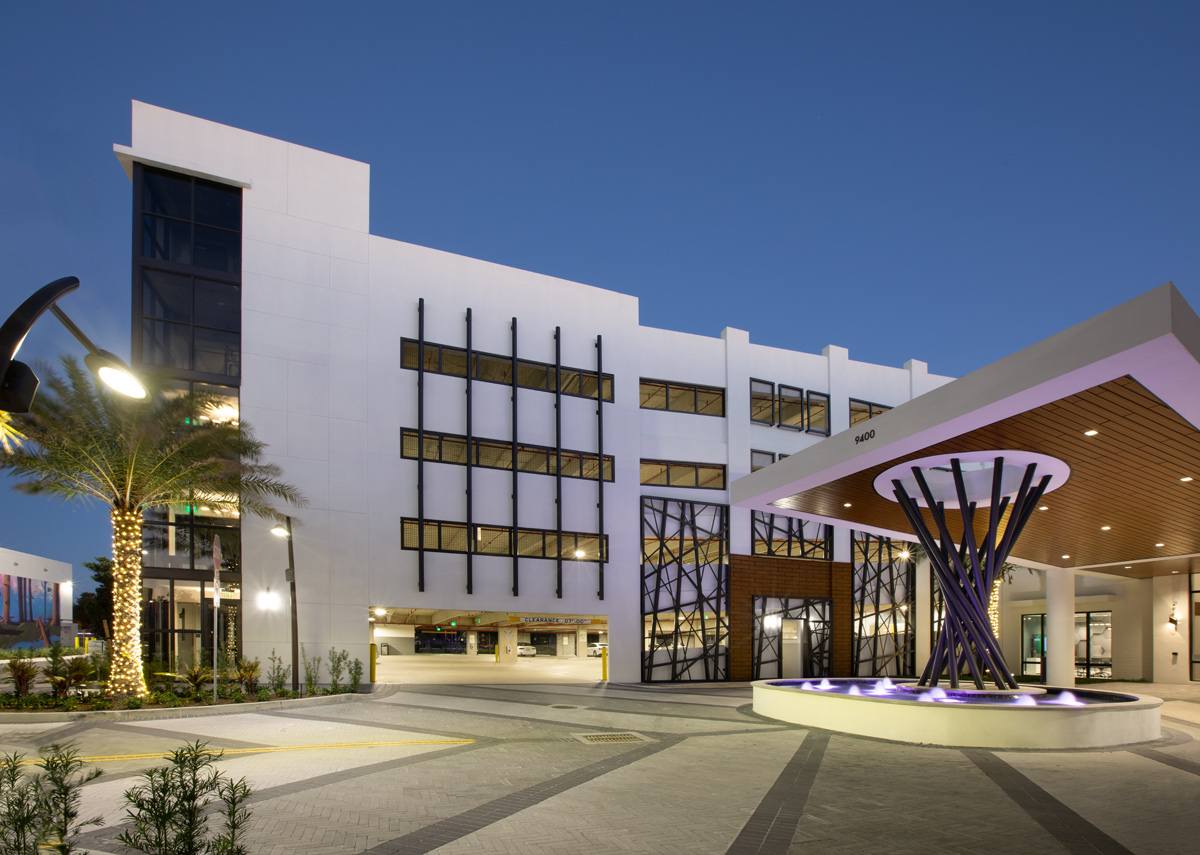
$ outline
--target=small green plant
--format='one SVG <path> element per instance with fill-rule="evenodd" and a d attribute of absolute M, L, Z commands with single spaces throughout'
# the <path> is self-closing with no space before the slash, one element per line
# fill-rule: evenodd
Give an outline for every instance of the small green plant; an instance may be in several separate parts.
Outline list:
<path fill-rule="evenodd" d="M 77 710 L 80 704 L 80 700 L 78 696 L 69 696 L 62 698 L 61 703 L 63 711 L 70 712 Z"/>
<path fill-rule="evenodd" d="M 261 674 L 261 664 L 257 656 L 253 661 L 245 660 L 241 660 L 238 665 L 236 673 L 237 681 L 241 683 L 243 689 L 246 694 L 254 694 L 258 688 L 258 684 Z"/>
<path fill-rule="evenodd" d="M 131 696 L 125 700 L 126 709 L 135 710 L 142 709 L 144 705 L 143 699 L 135 696 Z M 97 708 L 96 705 L 100 701 L 93 702 L 93 709 Z"/>
<path fill-rule="evenodd" d="M 161 659 L 152 659 L 143 663 L 143 672 L 148 690 L 152 693 L 172 689 L 177 678 L 170 666 Z"/>
<path fill-rule="evenodd" d="M 99 770 L 83 771 L 84 765 L 73 746 L 53 744 L 42 749 L 40 760 L 35 765 L 42 771 L 30 778 L 22 773 L 23 758 L 20 754 L 0 755 L 0 851 L 8 855 L 37 855 L 44 852 L 69 854 L 84 852 L 74 845 L 74 837 L 88 826 L 101 824 L 101 817 L 85 820 L 80 819 L 81 788 L 101 774 Z"/>
<path fill-rule="evenodd" d="M 192 694 L 198 694 L 203 691 L 204 687 L 213 680 L 213 672 L 211 668 L 199 662 L 197 662 L 188 667 L 181 677 L 191 690 Z"/>
<path fill-rule="evenodd" d="M 222 753 L 207 750 L 206 743 L 197 742 L 171 752 L 169 766 L 147 770 L 142 777 L 142 783 L 125 791 L 126 815 L 134 827 L 118 836 L 118 840 L 127 848 L 150 855 L 245 855 L 246 851 L 242 836 L 251 812 L 245 805 L 252 791 L 244 778 L 233 782 L 213 766 Z M 206 808 L 215 798 L 222 803 L 222 826 L 215 834 L 208 831 L 209 813 Z"/>
<path fill-rule="evenodd" d="M 291 666 L 283 666 L 283 660 L 276 655 L 276 651 L 273 647 L 268 660 L 270 664 L 266 675 L 266 679 L 272 694 L 279 696 L 284 692 L 285 685 L 291 678 Z"/>
<path fill-rule="evenodd" d="M 358 693 L 360 688 L 364 670 L 364 666 L 361 660 L 356 658 L 349 668 L 349 688 L 351 693 Z"/>
<path fill-rule="evenodd" d="M 328 666 L 330 677 L 330 694 L 339 694 L 342 676 L 345 671 L 349 656 L 348 652 L 344 650 L 337 651 L 332 645 L 328 652 Z"/>
<path fill-rule="evenodd" d="M 94 711 L 106 711 L 112 709 L 112 702 L 109 698 L 101 697 L 96 697 L 91 700 L 91 709 Z M 142 703 L 140 698 L 133 698 L 138 701 L 138 706 L 128 708 L 141 708 Z"/>
<path fill-rule="evenodd" d="M 95 676 L 95 667 L 88 657 L 76 657 L 69 660 L 66 667 L 68 682 L 71 688 L 78 692 Z"/>
<path fill-rule="evenodd" d="M 271 691 L 265 687 L 261 687 L 257 689 L 256 696 L 256 700 L 259 702 L 265 702 L 270 700 L 271 696 Z"/>
<path fill-rule="evenodd" d="M 5 667 L 7 674 L 7 681 L 12 685 L 14 694 L 16 698 L 28 697 L 37 674 L 37 669 L 29 656 L 17 656 L 7 660 Z"/>
<path fill-rule="evenodd" d="M 301 654 L 304 670 L 304 679 L 305 693 L 310 696 L 316 694 L 317 683 L 319 679 L 320 667 L 322 662 L 322 658 L 318 656 L 311 659 L 307 657 L 304 646 L 301 644 Z"/>
<path fill-rule="evenodd" d="M 70 686 L 66 663 L 63 656 L 61 645 L 56 643 L 51 648 L 47 663 L 42 670 L 42 674 L 50 685 L 52 697 L 57 700 L 61 700 L 66 697 Z"/>

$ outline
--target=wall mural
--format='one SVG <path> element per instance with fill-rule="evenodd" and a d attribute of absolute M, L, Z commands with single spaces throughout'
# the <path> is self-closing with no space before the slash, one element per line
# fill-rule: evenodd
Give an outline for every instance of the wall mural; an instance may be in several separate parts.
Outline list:
<path fill-rule="evenodd" d="M 50 646 L 58 640 L 60 631 L 60 584 L 13 574 L 0 574 L 0 649 L 35 649 Z"/>

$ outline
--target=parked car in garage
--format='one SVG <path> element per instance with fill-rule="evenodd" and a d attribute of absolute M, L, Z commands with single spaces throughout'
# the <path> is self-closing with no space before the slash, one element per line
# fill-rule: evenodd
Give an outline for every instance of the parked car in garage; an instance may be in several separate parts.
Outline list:
<path fill-rule="evenodd" d="M 532 645 L 518 645 L 517 650 L 518 656 L 537 656 L 537 648 Z"/>
<path fill-rule="evenodd" d="M 602 651 L 607 648 L 608 644 L 604 642 L 595 643 L 589 644 L 587 650 L 587 655 L 590 657 L 598 657 L 602 655 Z"/>

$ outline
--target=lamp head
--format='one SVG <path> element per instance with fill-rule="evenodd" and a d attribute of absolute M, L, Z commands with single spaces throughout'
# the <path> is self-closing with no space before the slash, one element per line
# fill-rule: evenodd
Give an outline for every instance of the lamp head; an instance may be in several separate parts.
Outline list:
<path fill-rule="evenodd" d="M 287 538 L 290 537 L 290 533 L 287 527 L 280 522 L 270 529 L 271 533 L 279 537 Z"/>
<path fill-rule="evenodd" d="M 86 355 L 85 364 L 99 380 L 118 393 L 137 400 L 145 400 L 148 396 L 147 390 L 124 361 L 109 351 L 97 350 Z"/>

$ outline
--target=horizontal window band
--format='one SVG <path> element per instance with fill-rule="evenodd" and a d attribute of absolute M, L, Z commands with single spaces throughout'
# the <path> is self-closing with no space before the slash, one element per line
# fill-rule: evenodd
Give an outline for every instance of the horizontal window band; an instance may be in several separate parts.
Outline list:
<path fill-rule="evenodd" d="M 645 485 L 702 489 L 724 490 L 726 486 L 726 469 L 724 465 L 647 459 L 641 459 L 640 464 L 640 483 Z"/>
<path fill-rule="evenodd" d="M 424 523 L 424 551 L 431 552 L 504 556 L 513 556 L 512 526 L 474 525 L 468 527 L 466 523 L 426 519 Z M 562 531 L 562 559 L 567 560 L 608 563 L 608 537 L 604 535 Z M 546 529 L 517 528 L 516 542 L 518 557 L 558 559 L 559 531 Z M 418 550 L 421 527 L 417 519 L 401 518 L 401 548 L 405 550 Z"/>
<path fill-rule="evenodd" d="M 639 408 L 712 416 L 723 418 L 725 414 L 725 389 L 718 387 L 710 387 L 643 378 L 640 381 Z"/>
<path fill-rule="evenodd" d="M 599 457 L 594 453 L 563 449 L 560 453 L 555 448 L 518 442 L 517 447 L 517 471 L 555 476 L 560 455 L 562 464 L 561 474 L 565 477 L 596 481 L 600 471 Z M 468 462 L 468 445 L 466 436 L 424 430 L 424 453 L 421 454 L 418 433 L 415 429 L 402 428 L 401 433 L 401 456 L 405 459 L 422 459 L 428 462 L 438 462 L 465 466 Z M 472 466 L 508 471 L 512 470 L 513 447 L 512 442 L 473 437 L 471 444 L 474 453 L 469 458 Z M 603 481 L 613 482 L 615 478 L 614 456 L 603 455 Z"/>
<path fill-rule="evenodd" d="M 517 358 L 517 383 L 519 387 L 549 392 L 556 391 L 556 373 L 561 374 L 562 380 L 561 394 L 595 400 L 597 396 L 597 372 L 563 366 L 556 372 L 555 365 Z M 464 348 L 424 342 L 424 372 L 466 378 L 467 374 L 467 352 Z M 478 381 L 512 386 L 513 357 L 472 350 L 471 355 L 471 378 Z M 421 359 L 421 344 L 415 340 L 403 337 L 401 365 L 404 369 L 417 370 Z M 613 375 L 605 372 L 602 376 L 603 398 L 605 402 L 613 402 Z"/>

